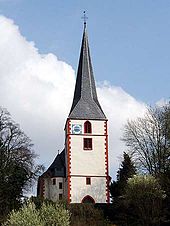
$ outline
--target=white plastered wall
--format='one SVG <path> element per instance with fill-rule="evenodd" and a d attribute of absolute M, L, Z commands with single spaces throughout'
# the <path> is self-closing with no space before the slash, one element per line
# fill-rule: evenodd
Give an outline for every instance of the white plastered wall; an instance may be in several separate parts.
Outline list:
<path fill-rule="evenodd" d="M 64 195 L 65 191 L 64 193 L 65 182 L 65 178 L 59 177 L 55 177 L 51 178 L 44 178 L 45 188 L 44 194 L 44 198 L 50 199 L 51 200 L 55 202 L 55 201 L 59 200 L 59 194 L 60 194 Z M 62 189 L 59 189 L 59 182 L 63 183 L 62 184 Z M 56 179 L 56 183 L 54 186 L 53 183 L 53 179 Z"/>
<path fill-rule="evenodd" d="M 70 135 L 71 147 L 70 151 L 71 153 L 71 165 L 70 163 L 71 169 L 71 203 L 80 203 L 85 196 L 90 195 L 94 199 L 96 203 L 106 203 L 106 175 L 105 156 L 106 148 L 105 144 L 106 140 L 105 141 L 106 136 L 105 131 L 105 121 L 101 121 L 89 120 L 92 125 L 92 134 L 84 135 L 84 124 L 85 120 L 71 120 L 71 129 L 73 124 L 77 124 L 82 125 L 82 134 L 77 135 L 73 134 Z M 92 150 L 83 150 L 83 138 L 92 138 Z M 86 185 L 86 177 L 91 177 L 91 185 Z"/>
<path fill-rule="evenodd" d="M 86 185 L 86 177 L 79 177 L 81 178 L 75 177 L 71 177 L 71 202 L 74 203 L 81 203 L 84 197 L 88 195 L 92 197 L 95 201 L 95 203 L 106 203 L 106 178 L 98 177 L 91 177 L 91 185 Z"/>

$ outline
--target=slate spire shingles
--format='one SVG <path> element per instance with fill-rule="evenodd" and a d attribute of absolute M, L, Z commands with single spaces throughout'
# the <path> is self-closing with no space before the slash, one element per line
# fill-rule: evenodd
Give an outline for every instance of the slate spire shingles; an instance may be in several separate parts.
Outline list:
<path fill-rule="evenodd" d="M 97 119 L 99 120 L 106 119 L 106 117 L 99 103 L 97 96 L 96 89 L 93 72 L 91 60 L 87 34 L 86 27 L 85 25 L 84 28 L 82 42 L 79 61 L 78 69 L 77 74 L 76 84 L 75 88 L 73 101 L 71 109 L 68 118 L 73 119 Z"/>

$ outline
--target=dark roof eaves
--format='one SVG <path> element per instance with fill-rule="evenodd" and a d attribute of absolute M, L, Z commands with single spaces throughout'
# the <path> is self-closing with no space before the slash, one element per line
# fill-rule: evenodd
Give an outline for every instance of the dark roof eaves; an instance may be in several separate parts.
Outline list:
<path fill-rule="evenodd" d="M 75 117 L 71 116 L 68 116 L 68 119 L 77 120 L 77 119 L 80 120 L 90 120 L 103 121 L 107 121 L 109 120 L 105 117 L 106 118 L 89 118 L 91 117 L 83 118 L 84 117 L 80 118 L 80 116 Z"/>

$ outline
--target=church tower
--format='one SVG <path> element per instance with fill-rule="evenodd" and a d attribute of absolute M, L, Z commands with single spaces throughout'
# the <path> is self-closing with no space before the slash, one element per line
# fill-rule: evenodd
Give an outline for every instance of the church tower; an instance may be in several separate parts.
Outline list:
<path fill-rule="evenodd" d="M 66 122 L 65 131 L 65 147 L 63 151 L 57 155 L 53 162 L 45 172 L 38 178 L 37 194 L 38 196 L 55 201 L 65 198 L 68 200 L 68 203 L 109 203 L 109 192 L 108 188 L 109 184 L 108 165 L 108 140 L 107 119 L 98 101 L 94 77 L 93 73 L 87 34 L 86 23 L 84 23 L 84 28 L 81 48 L 75 88 L 72 106 Z"/>
<path fill-rule="evenodd" d="M 88 41 L 86 23 L 84 23 L 84 28 L 82 41 L 80 55 L 75 88 L 72 106 L 66 122 L 65 131 L 65 150 L 66 172 L 65 195 L 69 203 L 109 203 L 109 193 L 108 186 L 109 182 L 108 167 L 108 140 L 107 119 L 98 101 L 95 83 L 92 66 Z"/>

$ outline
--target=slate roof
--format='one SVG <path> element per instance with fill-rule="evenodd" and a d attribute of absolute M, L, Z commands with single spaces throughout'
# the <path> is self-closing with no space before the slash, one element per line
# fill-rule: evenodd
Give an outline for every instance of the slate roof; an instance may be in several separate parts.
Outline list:
<path fill-rule="evenodd" d="M 66 176 L 65 161 L 65 148 L 61 153 L 57 155 L 53 162 L 47 170 L 48 171 L 44 172 L 42 176 L 46 176 L 47 175 L 51 177 L 64 177 Z"/>
<path fill-rule="evenodd" d="M 97 96 L 96 88 L 95 83 L 92 66 L 89 47 L 88 41 L 88 37 L 85 25 L 84 28 L 82 42 L 79 61 L 78 69 L 77 74 L 76 84 L 75 88 L 73 101 L 71 109 L 68 118 L 73 119 L 97 119 L 101 120 L 106 119 L 106 117 L 99 103 Z"/>

